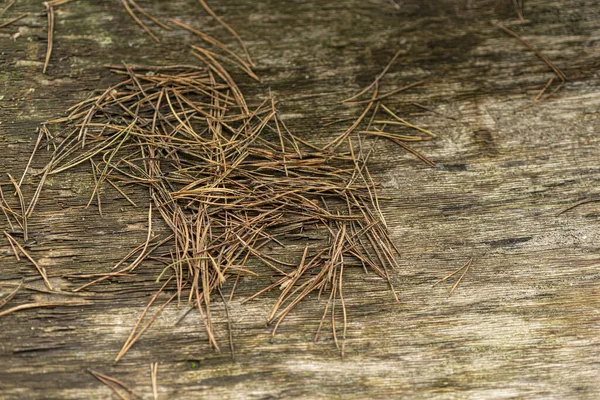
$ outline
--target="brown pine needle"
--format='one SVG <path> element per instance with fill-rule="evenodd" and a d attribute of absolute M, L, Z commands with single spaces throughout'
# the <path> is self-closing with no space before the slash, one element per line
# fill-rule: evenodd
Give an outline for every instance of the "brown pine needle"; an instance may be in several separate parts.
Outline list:
<path fill-rule="evenodd" d="M 235 59 L 234 63 L 238 65 L 255 80 L 260 81 L 260 79 L 255 74 L 252 70 L 250 65 L 227 47 L 225 44 L 202 32 L 195 29 L 177 20 L 171 18 L 169 20 L 178 26 L 200 37 L 205 41 L 224 51 Z M 206 50 L 196 47 L 198 46 L 190 46 L 194 49 L 202 52 Z"/>
<path fill-rule="evenodd" d="M 0 16 L 1 16 L 9 9 L 15 4 L 16 0 L 10 0 L 8 4 L 0 12 Z"/>
<path fill-rule="evenodd" d="M 382 71 L 369 86 L 366 87 L 358 93 L 342 101 L 344 103 L 349 102 L 361 96 L 367 92 L 372 88 L 377 86 L 379 82 L 385 75 L 391 66 L 394 62 L 399 56 L 403 50 L 398 50 Z"/>
<path fill-rule="evenodd" d="M 562 210 L 555 215 L 559 216 L 573 209 L 582 205 L 591 203 L 596 202 L 600 202 L 600 198 L 588 198 L 590 199 L 585 199 L 578 202 Z"/>
<path fill-rule="evenodd" d="M 98 211 L 100 216 L 102 217 L 103 215 L 102 211 L 102 207 L 100 195 L 100 191 L 95 189 L 94 189 L 89 201 L 86 207 L 88 207 L 91 203 L 94 197 L 94 193 L 96 195 Z M 92 159 L 90 159 L 91 168 L 92 172 L 93 179 L 95 184 L 95 188 L 99 187 L 99 183 L 98 178 L 96 172 L 96 165 Z"/>
<path fill-rule="evenodd" d="M 233 294 L 242 274 L 257 275 L 253 268 L 264 264 L 278 275 L 275 284 L 267 285 L 248 300 L 279 287 L 281 291 L 272 311 L 273 334 L 288 315 L 312 293 L 330 297 L 323 319 L 331 320 L 333 340 L 344 355 L 348 316 L 342 277 L 351 260 L 385 280 L 397 301 L 390 271 L 399 268 L 398 249 L 389 237 L 377 194 L 376 185 L 367 167 L 367 161 L 373 150 L 365 151 L 359 134 L 356 153 L 348 137 L 366 119 L 367 131 L 377 132 L 372 128 L 379 103 L 369 102 L 361 116 L 325 150 L 295 135 L 286 127 L 271 93 L 256 109 L 249 109 L 242 92 L 215 53 L 196 46 L 194 55 L 203 61 L 203 66 L 148 67 L 137 65 L 110 65 L 111 70 L 122 78 L 121 82 L 71 107 L 68 116 L 48 121 L 41 130 L 55 148 L 52 158 L 37 176 L 41 180 L 27 210 L 30 216 L 43 188 L 46 176 L 59 174 L 87 161 L 92 163 L 96 190 L 106 180 L 124 197 L 123 185 L 137 187 L 149 193 L 147 237 L 115 265 L 109 273 L 80 274 L 75 277 L 95 279 L 74 290 L 78 291 L 113 277 L 129 276 L 148 259 L 165 265 L 158 278 L 165 283 L 145 307 L 116 357 L 120 361 L 172 300 L 187 301 L 198 312 L 211 347 L 219 351 L 213 318 L 215 294 L 221 296 L 228 320 L 229 344 L 234 357 L 233 335 L 229 305 L 222 295 L 222 284 L 235 277 Z M 291 241 L 308 237 L 330 243 L 299 254 L 286 254 L 285 260 L 270 252 L 273 245 L 285 249 Z M 152 216 L 157 212 L 172 233 L 159 241 L 152 233 Z M 158 307 L 156 301 L 172 282 L 173 290 Z M 3 211 L 20 224 L 21 218 L 3 203 Z M 351 153 L 332 150 L 347 142 Z M 170 247 L 165 253 L 150 255 L 168 242 Z M 391 135 L 398 140 L 412 140 L 419 136 Z M 378 87 L 376 83 L 371 97 L 377 98 Z M 239 65 L 250 65 L 245 60 L 237 59 Z M 392 124 L 408 126 L 393 119 Z"/>
<path fill-rule="evenodd" d="M 14 290 L 4 297 L 0 299 L 0 308 L 4 307 L 10 300 L 12 300 L 23 286 L 23 279 L 19 284 Z"/>
<path fill-rule="evenodd" d="M 343 295 L 343 285 L 342 280 L 344 267 L 343 260 L 343 255 L 342 258 L 339 277 L 339 286 L 338 290 L 342 308 L 343 318 L 343 330 L 342 337 L 341 356 L 342 360 L 345 355 L 345 350 L 347 330 L 347 313 L 345 301 Z"/>
<path fill-rule="evenodd" d="M 415 150 L 401 141 L 396 139 L 390 139 L 395 143 L 402 147 L 409 152 L 416 156 L 423 161 L 423 162 L 432 167 L 436 167 L 436 164 Z"/>
<path fill-rule="evenodd" d="M 439 113 L 441 112 L 436 111 L 431 108 L 415 102 L 410 103 L 417 107 L 431 112 L 439 115 L 445 118 L 453 120 L 457 120 L 457 118 L 445 114 Z"/>
<path fill-rule="evenodd" d="M 24 304 L 10 308 L 0 312 L 0 317 L 3 317 L 12 313 L 23 310 L 35 308 L 53 307 L 68 306 L 78 306 L 89 305 L 92 303 L 84 300 L 79 302 L 40 302 L 30 303 Z"/>
<path fill-rule="evenodd" d="M 157 362 L 152 362 L 150 365 L 151 373 L 151 377 L 153 396 L 154 400 L 158 400 L 158 369 L 159 363 Z"/>
<path fill-rule="evenodd" d="M 548 82 L 538 94 L 534 100 L 534 102 L 538 102 L 547 89 L 549 88 L 554 80 L 554 78 L 550 78 L 550 79 Z"/>
<path fill-rule="evenodd" d="M 44 134 L 44 130 L 43 129 L 39 129 L 38 137 L 35 144 L 34 148 L 25 168 L 21 178 L 19 181 L 18 185 L 19 189 L 21 187 L 25 177 L 30 167 L 37 150 L 40 144 L 42 138 Z"/>
<path fill-rule="evenodd" d="M 106 181 L 120 194 L 133 206 L 136 207 L 138 207 L 136 203 L 126 194 L 113 182 L 108 178 L 106 178 Z"/>
<path fill-rule="evenodd" d="M 456 270 L 450 274 L 442 278 L 433 284 L 432 287 L 434 287 L 440 283 L 444 282 L 448 279 L 459 273 L 461 271 L 463 271 L 456 283 L 453 286 L 449 294 L 449 298 L 451 296 L 466 273 L 470 267 L 471 264 L 473 260 L 473 258 L 471 258 L 464 264 Z"/>
<path fill-rule="evenodd" d="M 9 173 L 8 176 L 15 189 L 15 193 L 18 198 L 21 209 L 21 213 L 20 215 L 21 219 L 20 223 L 22 227 L 23 231 L 24 239 L 26 242 L 28 239 L 28 226 L 26 210 L 24 198 L 22 193 L 20 187 L 14 179 Z"/>
<path fill-rule="evenodd" d="M 18 252 L 14 244 L 10 239 L 9 242 L 9 243 L 17 261 L 20 261 L 21 259 L 18 254 Z"/>
<path fill-rule="evenodd" d="M 39 266 L 37 263 L 29 254 L 9 233 L 5 231 L 4 233 L 7 238 L 11 244 L 14 244 L 19 250 L 35 267 L 42 278 L 46 286 L 50 290 L 54 290 L 51 284 L 46 275 L 44 268 Z"/>
<path fill-rule="evenodd" d="M 94 377 L 110 389 L 111 389 L 114 394 L 117 395 L 119 399 L 124 400 L 130 400 L 130 398 L 121 392 L 121 388 L 119 386 L 112 382 L 102 377 L 92 374 Z"/>
<path fill-rule="evenodd" d="M 224 27 L 235 37 L 242 47 L 245 53 L 247 59 L 251 66 L 256 66 L 251 58 L 248 50 L 241 38 L 234 29 L 222 20 L 208 5 L 204 0 L 198 0 L 204 9 Z"/>
<path fill-rule="evenodd" d="M 150 301 L 138 319 L 130 334 L 122 348 L 116 357 L 114 362 L 118 362 L 127 352 L 139 338 L 143 333 L 152 323 L 155 319 L 169 303 L 173 300 L 175 296 L 166 301 L 146 323 L 143 327 L 140 328 L 141 323 L 152 305 L 170 282 L 172 278 L 169 278 L 163 285 L 155 294 Z"/>
<path fill-rule="evenodd" d="M 348 129 L 341 134 L 339 136 L 324 147 L 323 146 L 323 150 L 327 150 L 334 151 L 338 148 L 341 143 L 345 142 L 352 132 L 357 128 L 368 113 L 371 109 L 374 103 L 371 100 L 363 112 Z M 373 92 L 372 99 L 377 97 L 378 90 L 377 83 Z"/>
<path fill-rule="evenodd" d="M 166 30 L 169 31 L 171 30 L 171 27 L 161 22 L 146 11 L 138 5 L 135 1 L 136 0 L 128 0 L 139 12 L 157 25 Z"/>
<path fill-rule="evenodd" d="M 453 286 L 450 292 L 448 297 L 452 296 L 452 295 L 459 284 L 462 280 L 464 276 L 469 269 L 471 265 L 471 263 L 470 261 L 459 278 Z M 471 260 L 472 262 L 472 259 Z"/>
<path fill-rule="evenodd" d="M 54 24 L 54 7 L 68 3 L 74 0 L 51 0 L 53 1 L 43 2 L 47 10 L 48 18 L 48 39 L 47 50 L 43 70 L 43 74 L 46 74 L 53 48 Z"/>
<path fill-rule="evenodd" d="M 23 14 L 21 15 L 16 17 L 2 24 L 0 24 L 0 29 L 3 28 L 7 27 L 16 22 L 28 16 L 28 14 Z"/>
<path fill-rule="evenodd" d="M 501 29 L 505 32 L 519 40 L 522 44 L 534 52 L 538 57 L 544 61 L 557 76 L 562 82 L 566 81 L 566 77 L 562 71 L 551 62 L 548 58 L 526 41 L 513 31 L 505 27 L 501 24 L 497 22 L 493 22 L 494 25 Z"/>
<path fill-rule="evenodd" d="M 143 21 L 140 20 L 131 8 L 127 2 L 131 0 L 121 0 L 122 3 L 125 8 L 130 15 L 139 26 L 156 42 L 159 43 L 160 41 L 149 28 L 145 25 Z"/>
<path fill-rule="evenodd" d="M 521 22 L 524 22 L 523 9 L 523 1 L 525 0 L 513 0 L 513 4 L 518 17 Z"/>
<path fill-rule="evenodd" d="M 54 10 L 51 2 L 46 2 L 45 5 L 47 9 L 48 21 L 48 31 L 47 46 L 47 50 L 44 64 L 43 69 L 43 74 L 46 74 L 53 48 L 53 42 L 54 20 Z"/>
<path fill-rule="evenodd" d="M 469 260 L 456 270 L 450 274 L 442 278 L 435 282 L 432 286 L 432 288 L 445 281 L 455 275 L 467 266 L 472 260 L 473 259 L 469 259 Z"/>
<path fill-rule="evenodd" d="M 386 93 L 378 96 L 373 99 L 369 100 L 355 101 L 344 101 L 350 104 L 361 104 L 368 103 L 374 101 L 379 101 L 411 88 L 420 85 L 428 80 L 426 79 L 422 79 L 424 80 L 417 81 Z"/>
<path fill-rule="evenodd" d="M 0 185 L 0 208 L 5 216 L 9 225 L 11 231 L 15 230 L 10 217 L 9 218 L 9 214 L 13 216 L 16 220 L 19 225 L 20 221 L 16 218 L 19 218 L 19 214 L 12 210 L 12 209 L 6 200 L 2 189 L 2 185 Z M 17 261 L 18 259 L 18 254 L 17 256 Z"/>
<path fill-rule="evenodd" d="M 88 368 L 87 371 L 93 376 L 101 382 L 110 388 L 116 394 L 123 399 L 129 399 L 121 394 L 118 389 L 124 390 L 136 398 L 142 398 L 136 392 L 123 382 L 121 380 L 93 370 Z"/>
<path fill-rule="evenodd" d="M 233 340 L 232 323 L 229 310 L 229 307 L 222 292 L 220 288 L 218 288 L 218 292 L 222 300 L 226 315 L 228 326 L 228 331 L 229 343 L 231 355 L 232 360 L 235 360 L 235 350 Z"/>
<path fill-rule="evenodd" d="M 391 116 L 395 119 L 402 124 L 406 126 L 417 130 L 433 137 L 437 137 L 437 135 L 425 129 L 412 124 L 406 121 L 398 116 L 392 111 L 389 108 L 382 104 L 381 107 Z M 382 123 L 392 123 L 393 125 L 393 122 L 386 121 L 384 122 L 379 122 Z M 375 121 L 378 122 L 380 121 Z"/>

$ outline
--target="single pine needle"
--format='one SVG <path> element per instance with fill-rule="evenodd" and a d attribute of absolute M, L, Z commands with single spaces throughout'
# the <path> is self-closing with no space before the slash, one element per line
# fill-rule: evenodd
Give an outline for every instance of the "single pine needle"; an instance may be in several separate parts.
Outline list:
<path fill-rule="evenodd" d="M 0 312 L 0 318 L 13 313 L 24 310 L 36 308 L 54 307 L 69 306 L 78 306 L 89 305 L 92 303 L 84 300 L 79 302 L 40 302 L 30 303 L 24 304 L 10 308 Z"/>
<path fill-rule="evenodd" d="M 596 202 L 600 202 L 600 198 L 592 198 L 588 199 L 585 199 L 578 202 L 562 210 L 555 215 L 559 216 L 573 209 L 582 205 L 591 203 Z"/>
<path fill-rule="evenodd" d="M 48 19 L 48 27 L 47 46 L 47 50 L 44 64 L 43 69 L 43 74 L 46 74 L 50 59 L 52 54 L 53 46 L 54 17 L 54 10 L 51 2 L 47 2 L 43 4 L 46 6 Z"/>
<path fill-rule="evenodd" d="M 501 29 L 508 34 L 514 37 L 518 40 L 524 45 L 535 53 L 538 57 L 544 61 L 557 76 L 562 82 L 566 81 L 566 77 L 564 73 L 553 63 L 544 55 L 516 33 L 508 28 L 497 22 L 493 22 L 494 25 Z"/>

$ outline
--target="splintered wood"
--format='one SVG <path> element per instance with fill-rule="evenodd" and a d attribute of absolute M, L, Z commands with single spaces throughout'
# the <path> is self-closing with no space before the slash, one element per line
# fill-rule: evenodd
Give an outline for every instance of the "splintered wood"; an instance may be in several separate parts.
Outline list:
<path fill-rule="evenodd" d="M 38 189 L 25 214 L 31 214 L 40 196 L 46 178 L 77 167 L 91 166 L 95 183 L 90 194 L 90 203 L 99 200 L 100 187 L 108 183 L 126 198 L 124 186 L 138 185 L 149 191 L 147 239 L 116 265 L 112 272 L 94 275 L 95 279 L 74 290 L 91 289 L 100 282 L 134 273 L 152 253 L 158 253 L 152 259 L 164 262 L 165 268 L 157 279 L 165 282 L 142 315 L 117 358 L 121 358 L 157 317 L 148 315 L 150 306 L 161 299 L 160 292 L 173 291 L 158 311 L 174 300 L 187 302 L 198 310 L 213 348 L 219 349 L 211 316 L 211 302 L 224 283 L 233 278 L 237 286 L 239 276 L 256 275 L 260 263 L 279 276 L 251 299 L 273 289 L 281 289 L 269 317 L 275 332 L 283 320 L 301 300 L 314 293 L 327 298 L 323 318 L 330 317 L 335 341 L 342 349 L 347 316 L 342 287 L 344 270 L 352 265 L 371 270 L 391 284 L 389 268 L 397 267 L 398 250 L 390 240 L 379 206 L 374 184 L 366 164 L 367 154 L 346 136 L 344 150 L 336 152 L 320 149 L 294 135 L 279 116 L 276 102 L 271 95 L 255 108 L 250 107 L 233 79 L 215 58 L 206 53 L 200 57 L 205 66 L 146 67 L 130 65 L 110 66 L 112 71 L 122 77 L 121 82 L 72 107 L 68 116 L 47 122 L 40 127 L 55 150 L 49 162 L 38 175 L 40 179 Z M 311 241 L 300 254 L 287 254 L 283 260 L 267 248 L 274 246 L 281 247 L 309 232 L 320 240 Z M 152 230 L 152 215 L 160 215 L 172 233 L 166 237 L 158 238 Z M 341 335 L 335 331 L 336 317 L 342 319 Z"/>

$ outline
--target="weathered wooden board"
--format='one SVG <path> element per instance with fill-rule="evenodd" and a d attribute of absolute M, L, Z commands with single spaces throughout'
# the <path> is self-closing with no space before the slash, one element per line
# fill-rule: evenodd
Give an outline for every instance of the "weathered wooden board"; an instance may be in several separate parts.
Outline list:
<path fill-rule="evenodd" d="M 322 117 L 356 117 L 361 108 L 342 106 L 340 101 L 371 82 L 398 49 L 403 52 L 383 81 L 382 90 L 390 90 L 424 78 L 426 83 L 390 98 L 386 104 L 408 119 L 440 134 L 440 139 L 417 147 L 439 165 L 431 169 L 391 143 L 377 141 L 371 166 L 387 200 L 382 205 L 394 240 L 403 252 L 402 267 L 392 276 L 402 303 L 396 304 L 384 282 L 359 270 L 348 272 L 346 294 L 350 317 L 344 360 L 327 334 L 316 344 L 311 340 L 324 304 L 316 300 L 303 303 L 288 319 L 273 341 L 265 320 L 275 294 L 241 305 L 241 300 L 260 285 L 256 280 L 247 280 L 230 306 L 237 358 L 210 352 L 199 317 L 193 313 L 174 325 L 187 308 L 170 306 L 118 365 L 112 362 L 146 303 L 158 287 L 154 280 L 161 267 L 149 265 L 136 276 L 99 285 L 83 295 L 93 305 L 26 310 L 0 318 L 0 399 L 106 399 L 112 392 L 86 372 L 87 367 L 121 379 L 145 398 L 151 398 L 150 362 L 159 361 L 159 398 L 513 398 L 598 398 L 600 394 L 600 203 L 586 204 L 560 216 L 555 214 L 581 198 L 600 195 L 600 8 L 595 0 L 533 0 L 524 2 L 525 22 L 519 23 L 512 1 L 404 0 L 371 0 L 320 1 L 230 0 L 210 3 L 247 41 L 263 83 L 239 80 L 250 102 L 257 103 L 270 87 L 279 100 L 289 127 L 316 141 L 332 137 L 346 125 L 323 126 Z M 118 1 L 76 1 L 57 8 L 55 50 L 47 76 L 40 74 L 46 47 L 46 20 L 41 1 L 20 0 L 0 18 L 2 22 L 26 12 L 29 16 L 0 31 L 0 181 L 7 181 L 6 172 L 19 177 L 34 145 L 36 125 L 115 80 L 101 65 L 120 61 L 155 64 L 194 63 L 185 47 L 195 40 L 183 31 L 161 32 L 162 44 L 156 44 L 133 23 Z M 54 285 L 65 291 L 81 283 L 60 277 L 78 272 L 104 271 L 146 237 L 146 213 L 128 206 L 114 191 L 105 190 L 104 217 L 85 207 L 91 178 L 84 169 L 51 179 L 30 225 L 29 251 L 47 270 Z M 138 1 L 158 18 L 174 17 L 199 27 L 235 48 L 236 41 L 204 12 L 196 0 Z M 533 52 L 490 23 L 495 19 L 509 26 L 555 62 L 569 78 L 565 85 L 550 98 L 523 111 L 554 74 Z M 0 294 L 25 276 L 30 287 L 42 287 L 31 264 L 13 258 L 8 242 L 0 240 Z M 473 264 L 453 296 L 448 298 L 452 281 L 431 289 L 431 284 L 473 256 Z M 24 290 L 8 306 L 39 300 L 80 300 Z M 222 303 L 215 301 L 214 310 L 220 339 L 226 348 L 227 325 Z M 28 177 L 25 192 L 30 196 L 33 188 Z M 433 112 L 418 108 L 413 102 L 428 106 Z M 39 169 L 45 153 L 33 165 Z M 143 193 L 133 194 L 143 203 Z M 0 229 L 10 228 L 2 219 Z"/>

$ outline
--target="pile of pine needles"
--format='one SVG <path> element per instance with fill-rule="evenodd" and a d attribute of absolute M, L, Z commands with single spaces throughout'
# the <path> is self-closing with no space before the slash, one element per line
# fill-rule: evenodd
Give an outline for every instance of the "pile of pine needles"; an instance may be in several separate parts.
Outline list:
<path fill-rule="evenodd" d="M 108 272 L 78 276 L 93 279 L 72 291 L 79 292 L 116 277 L 131 276 L 149 258 L 165 265 L 156 282 L 164 282 L 140 317 L 116 359 L 120 360 L 168 304 L 185 302 L 198 310 L 212 348 L 220 350 L 211 318 L 211 302 L 217 294 L 225 301 L 221 290 L 225 282 L 232 279 L 231 300 L 242 275 L 257 275 L 259 263 L 271 270 L 275 278 L 245 302 L 277 288 L 280 293 L 269 314 L 273 335 L 295 306 L 313 292 L 327 299 L 315 340 L 329 317 L 335 343 L 343 355 L 348 313 L 343 292 L 344 269 L 350 266 L 363 266 L 387 281 L 397 302 L 388 269 L 398 267 L 399 250 L 390 239 L 367 162 L 371 152 L 364 151 L 363 136 L 375 136 L 393 141 L 431 166 L 435 165 L 405 143 L 432 139 L 436 135 L 404 120 L 380 102 L 384 99 L 423 82 L 416 82 L 380 95 L 378 85 L 399 54 L 398 52 L 371 85 L 344 102 L 365 105 L 364 111 L 346 130 L 324 147 L 315 146 L 292 133 L 281 118 L 274 98 L 270 95 L 258 106 L 250 107 L 237 84 L 221 61 L 229 62 L 255 80 L 254 65 L 240 37 L 201 0 L 202 6 L 237 38 L 246 55 L 242 59 L 221 42 L 175 19 L 168 20 L 214 46 L 215 52 L 198 46 L 189 46 L 200 64 L 157 67 L 122 64 L 108 66 L 120 82 L 70 108 L 67 116 L 42 123 L 36 145 L 25 171 L 30 167 L 37 149 L 45 146 L 53 150 L 50 160 L 37 175 L 40 183 L 27 206 L 20 190 L 25 174 L 18 183 L 10 176 L 11 183 L 20 200 L 20 213 L 1 198 L 2 210 L 27 234 L 27 219 L 32 216 L 48 177 L 87 164 L 95 181 L 87 206 L 95 202 L 101 216 L 103 187 L 109 185 L 134 207 L 139 206 L 126 193 L 133 185 L 147 190 L 149 198 L 147 239 L 123 258 Z M 129 5 L 165 29 L 170 28 L 145 13 L 133 0 L 122 3 L 142 28 L 148 28 L 136 16 Z M 157 212 L 171 232 L 161 238 L 153 232 L 152 219 Z M 10 244 L 17 247 L 36 267 L 50 290 L 54 290 L 45 273 L 11 236 Z M 309 237 L 313 239 L 294 255 L 287 251 L 292 241 Z M 146 314 L 164 291 L 172 293 L 151 317 Z M 272 247 L 286 248 L 287 259 L 278 258 Z M 71 1 L 57 0 L 48 3 L 50 19 L 53 7 Z M 419 132 L 415 134 L 389 131 L 394 126 Z M 45 67 L 51 55 L 51 37 Z M 371 114 L 370 120 L 362 131 L 363 122 Z M 383 109 L 387 118 L 376 118 Z M 359 98 L 371 92 L 367 100 Z"/>
<path fill-rule="evenodd" d="M 160 246 L 170 242 L 172 251 L 169 257 L 153 257 L 166 265 L 157 280 L 164 280 L 163 290 L 173 287 L 174 293 L 159 310 L 175 299 L 193 304 L 198 309 L 213 347 L 219 349 L 211 320 L 211 298 L 227 280 L 255 274 L 250 259 L 269 267 L 279 278 L 251 298 L 276 288 L 281 290 L 268 319 L 274 323 L 273 335 L 281 322 L 300 301 L 313 292 L 329 296 L 321 324 L 329 314 L 332 320 L 334 339 L 338 343 L 335 325 L 336 305 L 341 312 L 345 337 L 346 313 L 342 285 L 345 266 L 354 263 L 374 272 L 391 283 L 388 267 L 397 266 L 398 250 L 389 238 L 363 148 L 346 137 L 348 152 L 335 152 L 319 148 L 292 134 L 281 119 L 274 98 L 270 96 L 254 109 L 250 109 L 237 85 L 219 62 L 209 54 L 199 55 L 205 64 L 201 66 L 150 67 L 127 65 L 110 67 L 122 80 L 102 93 L 72 106 L 68 116 L 47 122 L 41 126 L 40 137 L 53 148 L 51 159 L 39 174 L 40 182 L 33 198 L 23 215 L 31 216 L 47 178 L 84 164 L 90 165 L 95 182 L 88 205 L 95 200 L 102 214 L 101 187 L 109 184 L 134 206 L 124 187 L 134 185 L 144 187 L 149 194 L 147 239 L 113 267 L 113 271 L 101 274 L 74 291 L 86 289 L 102 281 L 132 273 Z M 316 230 L 325 239 L 305 248 L 297 260 L 280 260 L 267 253 L 268 246 L 285 246 L 286 242 L 306 232 Z M 152 228 L 152 213 L 159 213 L 172 233 L 166 237 L 155 237 Z M 139 322 L 117 359 L 121 357 L 155 318 L 143 325 Z"/>

